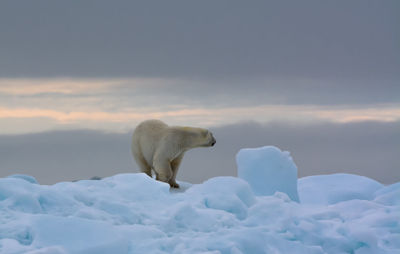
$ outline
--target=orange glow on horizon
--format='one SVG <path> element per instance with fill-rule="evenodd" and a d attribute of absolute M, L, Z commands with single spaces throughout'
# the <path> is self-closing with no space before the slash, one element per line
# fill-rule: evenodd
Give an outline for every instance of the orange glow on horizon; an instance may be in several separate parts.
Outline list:
<path fill-rule="evenodd" d="M 256 121 L 260 119 L 272 121 L 278 119 L 301 119 L 309 119 L 305 122 L 316 120 L 322 120 L 343 123 L 362 121 L 378 121 L 391 122 L 400 120 L 400 109 L 396 108 L 374 109 L 376 108 L 364 109 L 325 109 L 309 106 L 282 106 L 266 105 L 264 106 L 211 109 L 202 108 L 184 109 L 180 109 L 165 111 L 160 111 L 156 109 L 138 110 L 131 109 L 123 111 L 114 112 L 96 111 L 76 111 L 66 112 L 47 109 L 39 109 L 17 108 L 13 109 L 0 107 L 0 118 L 50 118 L 62 124 L 90 121 L 95 122 L 138 122 L 147 119 L 155 118 L 173 121 L 176 120 L 184 121 L 186 119 L 197 119 L 202 122 L 206 122 L 211 125 L 216 124 L 238 122 L 248 120 Z"/>
<path fill-rule="evenodd" d="M 154 85 L 167 83 L 166 81 L 155 78 L 106 78 L 102 79 L 90 78 L 38 78 L 34 79 L 22 78 L 0 78 L 0 93 L 12 95 L 31 95 L 49 93 L 70 94 L 106 92 L 122 84 L 128 84 L 132 87 Z M 167 82 L 174 82 L 171 80 Z"/>

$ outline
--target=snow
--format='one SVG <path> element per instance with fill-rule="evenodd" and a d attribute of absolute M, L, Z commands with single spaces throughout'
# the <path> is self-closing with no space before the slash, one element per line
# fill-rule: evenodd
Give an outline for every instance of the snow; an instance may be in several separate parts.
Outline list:
<path fill-rule="evenodd" d="M 375 192 L 383 187 L 382 184 L 366 177 L 346 174 L 336 174 L 332 175 L 321 175 L 305 177 L 298 181 L 298 189 L 301 194 L 300 197 L 301 203 L 306 204 L 333 204 L 344 201 L 356 199 L 365 200 L 371 200 L 374 196 Z"/>
<path fill-rule="evenodd" d="M 259 148 L 253 148 L 241 149 L 236 156 L 236 160 L 238 168 L 238 176 L 248 182 L 256 195 L 271 195 L 278 191 L 286 193 L 293 201 L 299 201 L 297 190 L 297 167 L 291 158 L 290 153 L 286 151 L 282 152 L 279 148 L 272 146 L 267 146 Z"/>
<path fill-rule="evenodd" d="M 272 147 L 246 150 L 247 156 L 254 156 L 258 163 L 251 164 L 241 150 L 238 156 L 246 177 L 216 177 L 199 184 L 180 182 L 181 190 L 170 189 L 169 185 L 150 178 L 144 174 L 121 174 L 99 180 L 86 180 L 75 182 L 61 182 L 54 185 L 40 185 L 33 177 L 19 175 L 0 179 L 0 253 L 14 254 L 21 253 L 38 254 L 145 253 L 353 253 L 400 253 L 400 182 L 387 187 L 367 177 L 345 174 L 304 177 L 298 180 L 298 203 L 292 189 L 297 183 L 285 183 L 285 175 L 290 182 L 297 169 L 288 153 Z M 257 185 L 257 173 L 266 185 L 279 182 L 274 188 L 287 187 L 279 191 L 274 191 L 269 186 Z M 274 169 L 284 171 L 286 174 L 274 173 Z M 265 154 L 270 159 L 256 158 Z M 261 192 L 254 191 L 261 186 Z"/>

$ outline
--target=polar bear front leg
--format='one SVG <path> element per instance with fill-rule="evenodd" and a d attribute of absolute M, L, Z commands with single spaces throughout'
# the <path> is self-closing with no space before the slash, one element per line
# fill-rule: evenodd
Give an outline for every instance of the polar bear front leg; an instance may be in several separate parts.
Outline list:
<path fill-rule="evenodd" d="M 183 154 L 173 160 L 170 165 L 171 165 L 172 172 L 173 174 L 170 180 L 169 181 L 170 186 L 174 188 L 179 188 L 179 184 L 177 183 L 176 182 L 176 178 L 179 167 L 183 157 Z"/>

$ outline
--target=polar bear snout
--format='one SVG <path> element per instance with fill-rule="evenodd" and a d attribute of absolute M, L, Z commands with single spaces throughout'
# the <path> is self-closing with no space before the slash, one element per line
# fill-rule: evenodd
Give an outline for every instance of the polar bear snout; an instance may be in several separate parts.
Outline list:
<path fill-rule="evenodd" d="M 214 137 L 211 142 L 211 146 L 214 146 L 216 143 L 216 141 Z"/>
<path fill-rule="evenodd" d="M 210 145 L 213 146 L 216 144 L 216 140 L 211 133 L 211 140 Z"/>

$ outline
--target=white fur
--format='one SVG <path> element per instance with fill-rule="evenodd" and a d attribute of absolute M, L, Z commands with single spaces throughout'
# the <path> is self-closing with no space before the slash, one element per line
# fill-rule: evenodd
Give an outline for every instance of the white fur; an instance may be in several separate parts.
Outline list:
<path fill-rule="evenodd" d="M 169 126 L 159 120 L 148 120 L 139 124 L 134 131 L 132 139 L 132 154 L 141 171 L 147 174 L 151 177 L 153 169 L 156 174 L 156 179 L 165 182 L 169 183 L 171 187 L 180 188 L 176 181 L 176 177 L 179 166 L 185 152 L 191 148 L 213 146 L 216 142 L 211 132 L 205 129 L 191 127 Z"/>

